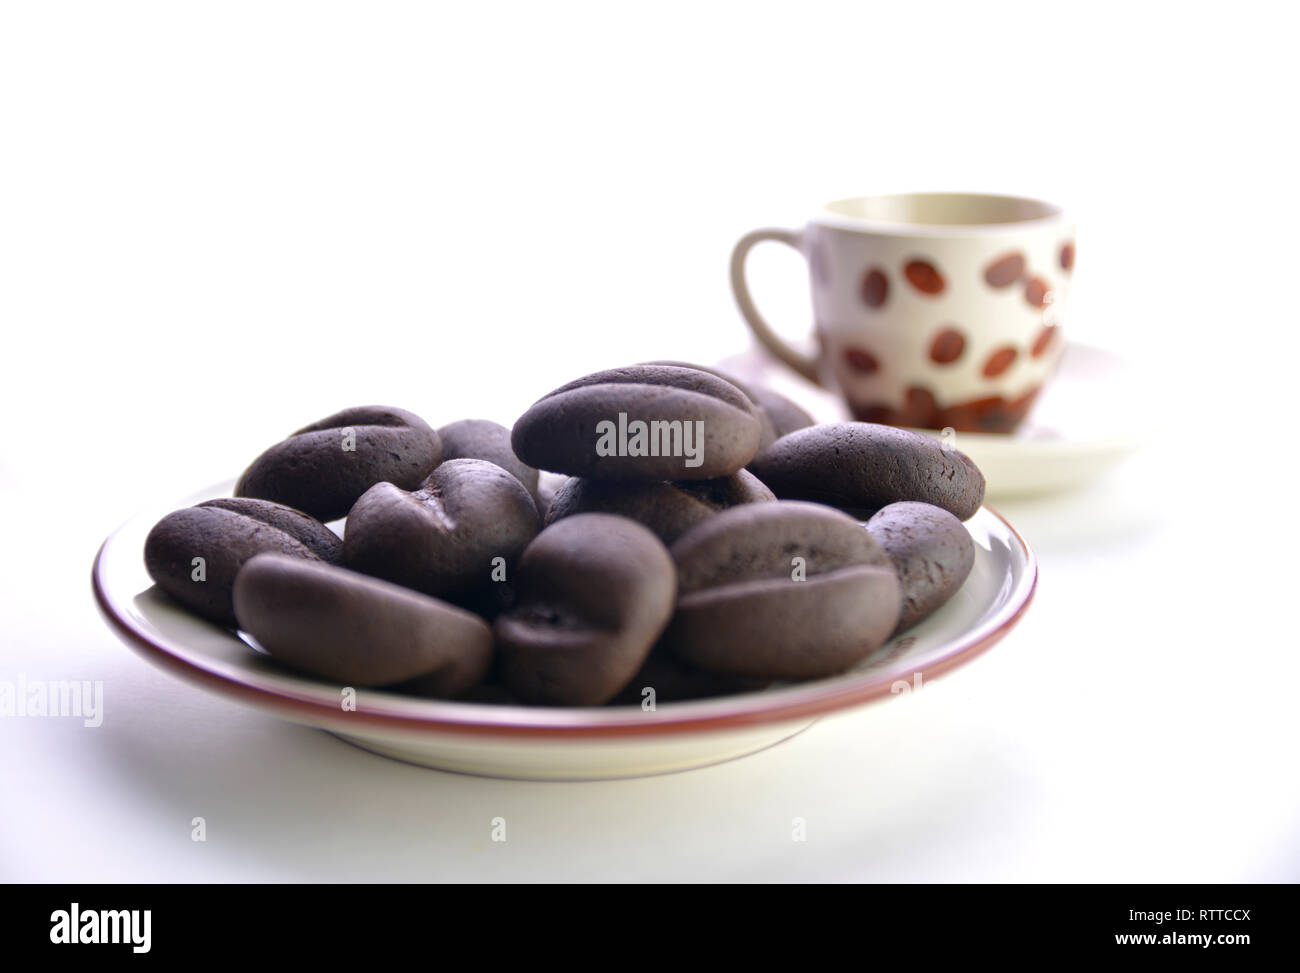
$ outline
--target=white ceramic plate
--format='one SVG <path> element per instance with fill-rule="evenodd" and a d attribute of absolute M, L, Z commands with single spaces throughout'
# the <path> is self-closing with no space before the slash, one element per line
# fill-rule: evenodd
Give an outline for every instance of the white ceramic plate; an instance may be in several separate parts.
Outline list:
<path fill-rule="evenodd" d="M 1154 415 L 1137 371 L 1113 353 L 1093 346 L 1069 342 L 1057 372 L 1047 384 L 1024 425 L 1012 435 L 958 433 L 953 444 L 972 458 L 986 477 L 988 498 L 1005 498 L 1053 492 L 1080 486 L 1098 477 L 1149 440 L 1154 433 L 1136 418 Z M 843 403 L 834 395 L 800 380 L 757 348 L 722 361 L 717 367 L 734 373 L 738 379 L 765 383 L 803 405 L 820 423 L 849 419 Z M 930 429 L 918 431 L 937 436 Z"/>
<path fill-rule="evenodd" d="M 423 699 L 380 690 L 357 690 L 355 711 L 342 710 L 340 686 L 283 669 L 231 632 L 188 614 L 152 585 L 143 565 L 143 544 L 150 527 L 168 511 L 230 493 L 230 483 L 143 512 L 110 535 L 99 551 L 92 570 L 93 592 L 108 623 L 126 643 L 157 665 L 197 685 L 290 720 L 330 731 L 368 750 L 429 767 L 471 774 L 528 779 L 598 779 L 664 773 L 717 763 L 761 750 L 801 732 L 823 714 L 890 696 L 897 683 L 932 679 L 996 643 L 1024 613 L 1036 586 L 1036 561 L 1022 538 L 997 514 L 984 507 L 967 524 L 976 544 L 976 561 L 967 582 L 939 612 L 883 647 L 849 673 L 834 678 L 701 701 L 662 704 L 648 713 L 639 706 L 576 708 L 518 707 Z"/>

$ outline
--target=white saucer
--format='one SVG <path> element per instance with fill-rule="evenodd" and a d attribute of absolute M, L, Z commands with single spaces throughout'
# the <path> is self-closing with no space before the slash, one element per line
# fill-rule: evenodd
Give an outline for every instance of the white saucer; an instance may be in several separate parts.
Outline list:
<path fill-rule="evenodd" d="M 579 708 L 522 707 L 424 699 L 381 690 L 358 690 L 355 711 L 342 710 L 340 686 L 281 668 L 229 631 L 190 615 L 153 586 L 143 566 L 143 542 L 152 525 L 169 511 L 229 493 L 229 483 L 146 510 L 117 530 L 102 545 L 92 571 L 93 591 L 106 621 L 126 643 L 150 661 L 193 684 L 290 720 L 328 730 L 368 750 L 429 767 L 477 775 L 532 779 L 596 779 L 657 774 L 714 764 L 761 750 L 801 732 L 823 714 L 889 697 L 966 662 L 1002 638 L 1024 613 L 1036 585 L 1036 563 L 1025 541 L 998 514 L 983 508 L 966 524 L 976 544 L 976 562 L 965 584 L 940 611 L 881 648 L 852 671 L 838 677 L 695 702 L 663 703 L 651 712 L 634 705 Z"/>
<path fill-rule="evenodd" d="M 1058 371 L 1045 388 L 1025 424 L 1013 434 L 958 433 L 952 443 L 972 458 L 986 477 L 988 498 L 1005 498 L 1053 492 L 1082 485 L 1099 476 L 1151 439 L 1153 431 L 1137 424 L 1133 417 L 1151 415 L 1137 375 L 1124 361 L 1108 351 L 1084 344 L 1068 343 Z M 756 348 L 719 362 L 717 368 L 735 374 L 738 379 L 764 383 L 804 406 L 820 422 L 840 421 L 850 418 L 842 401 L 834 394 L 806 383 Z M 933 430 L 917 430 L 935 436 Z"/>

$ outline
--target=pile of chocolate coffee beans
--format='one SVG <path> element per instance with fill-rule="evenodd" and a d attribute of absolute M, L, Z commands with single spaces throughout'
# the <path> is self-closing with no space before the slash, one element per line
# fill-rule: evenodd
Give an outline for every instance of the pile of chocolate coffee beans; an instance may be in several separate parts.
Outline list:
<path fill-rule="evenodd" d="M 659 701 L 700 698 L 840 674 L 940 607 L 961 585 L 974 565 L 974 545 L 963 523 L 983 502 L 984 478 L 968 457 L 933 438 L 860 421 L 817 425 L 800 407 L 768 389 L 743 384 L 711 369 L 674 362 L 654 362 L 589 374 L 540 398 L 510 429 L 485 420 L 465 420 L 435 429 L 410 411 L 374 406 L 347 409 L 301 429 L 258 456 L 239 479 L 234 495 L 170 513 L 152 528 L 144 547 L 146 570 L 164 593 L 204 619 L 246 633 L 275 660 L 296 670 L 348 686 L 379 687 L 440 698 L 566 706 L 637 702 L 648 687 Z M 552 490 L 538 470 L 564 475 Z M 325 524 L 345 518 L 340 534 Z"/>

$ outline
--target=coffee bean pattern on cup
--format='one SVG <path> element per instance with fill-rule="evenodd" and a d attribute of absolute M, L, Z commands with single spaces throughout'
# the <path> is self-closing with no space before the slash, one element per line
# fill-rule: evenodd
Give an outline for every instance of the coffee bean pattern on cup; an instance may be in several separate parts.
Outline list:
<path fill-rule="evenodd" d="M 972 569 L 975 557 L 974 543 L 969 533 L 958 519 L 946 511 L 926 503 L 900 502 L 884 507 L 867 522 L 867 529 L 883 548 L 893 564 L 902 589 L 902 607 L 896 633 L 912 627 L 941 607 L 960 588 Z"/>
<path fill-rule="evenodd" d="M 975 547 L 961 522 L 982 503 L 984 480 L 969 458 L 928 437 L 862 422 L 815 425 L 805 411 L 779 394 L 701 366 L 657 362 L 598 372 L 562 386 L 531 406 L 511 429 L 486 420 L 461 420 L 435 430 L 408 411 L 379 407 L 348 408 L 301 430 L 262 454 L 239 479 L 237 495 L 174 512 L 156 524 L 145 545 L 146 568 L 161 589 L 201 617 L 247 631 L 275 660 L 319 678 L 419 695 L 521 705 L 582 706 L 640 704 L 647 684 L 660 702 L 758 690 L 774 681 L 815 679 L 843 672 L 948 601 L 970 571 Z M 341 538 L 321 521 L 346 516 Z M 204 581 L 192 579 L 195 558 L 203 559 Z M 866 528 L 842 509 L 872 518 Z"/>
<path fill-rule="evenodd" d="M 300 511 L 267 501 L 224 497 L 170 513 L 154 526 L 146 539 L 144 556 L 147 573 L 164 592 L 200 616 L 223 625 L 234 624 L 231 589 L 240 567 L 259 552 L 275 552 L 307 559 L 339 563 L 342 559 L 342 541 L 324 525 Z"/>
<path fill-rule="evenodd" d="M 1029 354 L 1045 326 L 1059 327 L 1069 297 L 1074 231 L 1062 209 L 1044 201 L 996 195 L 954 193 L 873 196 L 833 201 L 800 230 L 760 229 L 737 241 L 731 260 L 731 282 L 738 309 L 758 341 L 774 358 L 805 379 L 839 394 L 854 419 L 875 423 L 974 432 L 1012 433 L 1025 419 L 1039 390 L 1050 380 L 1066 343 L 1048 340 L 1038 355 Z M 765 241 L 780 242 L 801 252 L 809 262 L 816 353 L 785 342 L 757 308 L 744 267 L 754 247 Z"/>
<path fill-rule="evenodd" d="M 234 609 L 240 628 L 249 633 L 274 658 L 294 668 L 349 686 L 386 686 L 419 678 L 426 695 L 458 696 L 482 680 L 492 660 L 491 628 L 478 616 L 428 596 L 336 566 L 273 554 L 261 554 L 251 559 L 238 573 L 234 588 Z"/>
<path fill-rule="evenodd" d="M 244 473 L 235 488 L 236 496 L 270 500 L 300 509 L 323 521 L 344 517 L 358 498 L 374 484 L 386 481 L 406 489 L 414 489 L 442 459 L 438 433 L 413 413 L 391 407 L 367 406 L 343 410 L 297 431 L 259 456 Z"/>
<path fill-rule="evenodd" d="M 742 470 L 730 476 L 712 480 L 638 483 L 596 480 L 576 477 L 568 479 L 556 493 L 548 511 L 547 524 L 577 513 L 596 512 L 616 514 L 638 521 L 648 527 L 666 544 L 670 544 L 690 527 L 726 508 L 743 503 L 775 501 L 773 493 L 749 472 Z"/>
<path fill-rule="evenodd" d="M 672 615 L 676 585 L 674 566 L 666 548 L 648 529 L 628 519 L 607 514 L 588 513 L 569 516 L 544 529 L 523 553 L 518 570 L 518 605 L 496 618 L 495 631 L 503 682 L 510 691 L 527 702 L 550 705 L 590 706 L 605 703 L 615 696 L 639 670 Z"/>
<path fill-rule="evenodd" d="M 489 420 L 460 420 L 437 429 L 441 444 L 443 461 L 461 458 L 484 460 L 494 463 L 513 475 L 522 483 L 536 501 L 538 495 L 539 475 L 538 470 L 522 462 L 514 453 L 510 443 L 511 432 L 508 428 Z"/>
<path fill-rule="evenodd" d="M 965 521 L 973 516 L 983 502 L 985 482 L 977 466 L 964 454 L 932 438 L 905 430 L 859 422 L 842 422 L 815 426 L 794 432 L 776 441 L 750 464 L 749 468 L 780 498 L 810 500 L 835 506 L 877 510 L 897 501 L 920 501 L 939 506 Z"/>
<path fill-rule="evenodd" d="M 744 467 L 758 451 L 762 425 L 749 398 L 732 384 L 697 369 L 672 366 L 641 365 L 598 372 L 569 383 L 538 400 L 516 423 L 512 431 L 512 446 L 519 459 L 540 469 L 600 479 L 643 481 L 709 479 L 729 475 Z"/>
<path fill-rule="evenodd" d="M 515 560 L 540 528 L 535 505 L 521 481 L 493 462 L 474 459 L 454 459 L 441 463 L 413 493 L 386 482 L 371 487 L 353 506 L 345 526 L 344 555 L 347 567 L 435 596 L 456 597 L 493 583 L 494 568 L 499 578 L 508 579 Z"/>
<path fill-rule="evenodd" d="M 678 570 L 679 593 L 676 612 L 663 641 L 682 660 L 701 669 L 743 676 L 802 680 L 843 672 L 883 644 L 897 623 L 901 599 L 899 584 L 887 555 L 857 520 L 826 506 L 795 501 L 739 505 L 696 525 L 670 548 Z"/>

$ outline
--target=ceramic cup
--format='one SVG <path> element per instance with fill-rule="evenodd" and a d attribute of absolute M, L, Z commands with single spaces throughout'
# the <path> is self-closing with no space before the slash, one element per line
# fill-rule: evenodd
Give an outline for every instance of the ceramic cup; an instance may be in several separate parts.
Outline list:
<path fill-rule="evenodd" d="M 980 194 L 928 193 L 860 197 L 831 202 L 801 230 L 761 229 L 743 236 L 732 253 L 731 281 L 739 309 L 761 345 L 807 380 L 840 391 L 856 419 L 897 425 L 974 432 L 1008 433 L 1021 424 L 1064 349 L 1060 325 L 1074 262 L 1074 229 L 1059 207 L 1032 199 Z M 770 239 L 797 249 L 808 260 L 818 353 L 811 357 L 785 343 L 758 313 L 745 281 L 745 259 L 754 245 Z"/>

